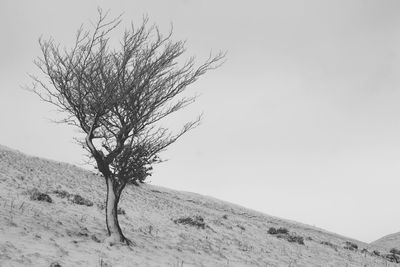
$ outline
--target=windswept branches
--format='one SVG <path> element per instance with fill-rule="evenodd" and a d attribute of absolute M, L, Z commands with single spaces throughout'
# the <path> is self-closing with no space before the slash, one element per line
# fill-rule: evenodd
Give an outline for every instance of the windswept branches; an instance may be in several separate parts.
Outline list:
<path fill-rule="evenodd" d="M 186 88 L 209 70 L 216 68 L 224 57 L 223 53 L 211 56 L 202 64 L 196 67 L 194 57 L 190 59 L 180 66 L 178 60 L 185 51 L 185 43 L 181 41 L 176 42 L 172 41 L 172 30 L 164 37 L 156 26 L 148 26 L 148 18 L 144 18 L 142 23 L 137 29 L 133 25 L 126 30 L 120 43 L 120 49 L 112 49 L 109 44 L 110 34 L 122 22 L 120 17 L 107 21 L 107 15 L 100 10 L 99 15 L 92 31 L 85 31 L 82 26 L 77 33 L 74 46 L 70 49 L 63 49 L 51 39 L 45 40 L 41 38 L 39 42 L 43 55 L 34 62 L 49 80 L 44 80 L 34 76 L 35 85 L 32 89 L 41 99 L 54 105 L 61 111 L 66 113 L 65 118 L 61 121 L 79 127 L 86 135 L 85 144 L 95 159 L 101 151 L 104 155 L 103 159 L 108 164 L 114 161 L 117 157 L 130 143 L 131 139 L 144 139 L 155 135 L 147 133 L 162 119 L 194 102 L 196 97 L 185 97 L 177 98 Z M 101 147 L 95 147 L 94 139 L 100 139 Z M 197 123 L 193 123 L 188 129 L 192 128 Z M 174 136 L 180 137 L 181 133 Z"/>
<path fill-rule="evenodd" d="M 113 188 L 117 201 L 120 192 L 129 181 L 143 181 L 151 172 L 152 164 L 159 162 L 158 154 L 199 124 L 200 118 L 188 123 L 177 133 L 171 133 L 168 129 L 160 127 L 160 122 L 168 116 L 184 108 L 195 101 L 196 97 L 183 96 L 184 90 L 208 71 L 217 68 L 226 54 L 211 55 L 204 63 L 197 65 L 193 56 L 183 63 L 180 59 L 186 50 L 184 41 L 172 41 L 172 27 L 168 34 L 162 35 L 156 25 L 148 25 L 148 18 L 144 17 L 140 26 L 136 27 L 132 24 L 130 28 L 126 29 L 117 48 L 112 47 L 110 43 L 113 31 L 121 24 L 121 16 L 111 20 L 99 8 L 97 21 L 93 25 L 93 30 L 85 30 L 83 26 L 77 31 L 74 44 L 71 49 L 63 48 L 52 39 L 39 39 L 42 56 L 35 60 L 36 65 L 45 77 L 31 76 L 34 82 L 31 90 L 43 100 L 57 107 L 65 116 L 61 122 L 76 126 L 85 134 L 85 139 L 78 141 L 89 153 L 96 163 L 97 168 L 107 178 L 107 188 Z"/>
<path fill-rule="evenodd" d="M 87 134 L 92 126 L 95 115 L 101 116 L 106 113 L 113 104 L 112 91 L 114 80 L 108 78 L 113 76 L 113 67 L 109 64 L 111 61 L 111 56 L 108 49 L 108 34 L 119 25 L 121 21 L 119 17 L 110 21 L 106 21 L 106 15 L 99 9 L 99 17 L 92 33 L 89 31 L 84 31 L 82 27 L 78 30 L 73 48 L 69 50 L 63 49 L 51 39 L 46 40 L 39 38 L 39 44 L 42 52 L 42 56 L 35 60 L 35 64 L 47 78 L 48 82 L 31 75 L 34 81 L 34 85 L 32 89 L 41 99 L 54 105 L 61 111 L 67 113 L 67 118 L 63 121 L 78 126 Z"/>

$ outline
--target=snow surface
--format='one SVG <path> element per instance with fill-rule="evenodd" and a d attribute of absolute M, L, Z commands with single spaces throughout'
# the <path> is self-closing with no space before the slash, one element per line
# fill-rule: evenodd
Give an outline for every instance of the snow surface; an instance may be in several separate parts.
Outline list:
<path fill-rule="evenodd" d="M 118 215 L 124 234 L 136 244 L 132 247 L 122 246 L 109 246 L 102 242 L 106 238 L 105 217 L 102 207 L 105 197 L 105 183 L 101 176 L 68 164 L 27 156 L 17 151 L 0 146 L 0 266 L 49 266 L 56 263 L 62 266 L 235 266 L 400 266 L 368 253 L 361 253 L 362 248 L 367 248 L 370 252 L 377 247 L 303 224 L 270 216 L 226 202 L 192 193 L 182 192 L 147 184 L 138 187 L 129 185 L 123 194 L 120 205 L 125 211 L 126 215 Z M 304 245 L 289 242 L 267 233 L 270 227 L 286 227 L 291 233 L 304 237 Z M 72 194 L 78 194 L 92 201 L 94 205 L 90 207 L 75 204 L 65 198 L 58 197 L 53 190 L 64 190 Z M 188 225 L 178 224 L 173 220 L 200 215 L 207 226 L 203 229 Z M 30 192 L 34 189 L 49 194 L 54 203 L 30 200 Z M 358 251 L 352 251 L 344 248 L 346 240 L 358 245 Z M 332 246 L 320 244 L 328 241 Z"/>

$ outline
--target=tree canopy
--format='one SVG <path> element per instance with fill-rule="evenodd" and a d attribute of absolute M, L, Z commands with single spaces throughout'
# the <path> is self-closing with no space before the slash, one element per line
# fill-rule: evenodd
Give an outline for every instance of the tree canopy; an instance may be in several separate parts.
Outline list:
<path fill-rule="evenodd" d="M 192 103 L 196 97 L 183 96 L 184 90 L 206 72 L 219 66 L 225 55 L 221 53 L 210 57 L 203 63 L 196 66 L 194 56 L 183 62 L 179 60 L 186 50 L 184 41 L 172 41 L 172 30 L 166 35 L 161 34 L 159 28 L 153 24 L 149 26 L 148 19 L 144 18 L 140 26 L 136 27 L 132 24 L 124 33 L 118 48 L 113 48 L 110 44 L 111 34 L 121 23 L 121 16 L 108 21 L 107 14 L 99 10 L 98 19 L 92 30 L 85 30 L 82 26 L 77 32 L 73 48 L 62 48 L 52 39 L 39 39 L 42 55 L 34 62 L 47 79 L 33 76 L 34 84 L 32 90 L 44 101 L 56 106 L 65 116 L 61 122 L 76 126 L 85 134 L 85 138 L 78 141 L 95 161 L 96 166 L 106 179 L 108 188 L 115 196 L 117 205 L 121 192 L 129 181 L 143 181 L 150 173 L 152 164 L 160 161 L 158 154 L 199 124 L 200 117 L 185 124 L 179 132 L 173 133 L 160 125 L 160 121 Z M 107 226 L 110 234 L 109 222 L 110 218 L 107 218 Z M 109 209 L 115 207 L 107 205 Z"/>

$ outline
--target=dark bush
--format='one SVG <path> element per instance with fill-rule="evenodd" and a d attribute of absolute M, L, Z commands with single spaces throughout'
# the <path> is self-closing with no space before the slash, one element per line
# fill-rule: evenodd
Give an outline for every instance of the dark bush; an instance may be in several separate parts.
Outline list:
<path fill-rule="evenodd" d="M 277 229 L 273 227 L 270 227 L 268 231 L 268 234 L 274 235 L 278 238 L 287 240 L 288 242 L 292 242 L 304 245 L 304 238 L 301 236 L 294 234 L 290 234 L 288 229 L 286 228 L 281 227 Z"/>
<path fill-rule="evenodd" d="M 77 194 L 72 196 L 71 197 L 71 201 L 75 204 L 89 206 L 93 206 L 93 202 L 89 200 L 84 198 L 81 196 Z"/>
<path fill-rule="evenodd" d="M 268 231 L 268 233 L 272 235 L 281 234 L 288 234 L 289 232 L 290 231 L 286 228 L 281 227 L 277 229 L 273 227 L 270 227 Z"/>
<path fill-rule="evenodd" d="M 277 233 L 280 234 L 288 234 L 289 232 L 290 231 L 286 228 L 281 227 L 277 229 Z"/>
<path fill-rule="evenodd" d="M 30 199 L 33 200 L 46 202 L 51 203 L 53 202 L 51 198 L 48 194 L 39 192 L 40 191 L 34 190 L 31 194 Z"/>
<path fill-rule="evenodd" d="M 193 217 L 188 217 L 180 218 L 173 221 L 177 224 L 180 224 L 193 226 L 199 228 L 205 229 L 206 225 L 203 218 L 200 216 L 195 216 Z"/>
<path fill-rule="evenodd" d="M 273 227 L 270 227 L 268 230 L 268 234 L 274 235 L 278 234 L 277 229 Z"/>
<path fill-rule="evenodd" d="M 392 248 L 390 251 L 390 253 L 400 255 L 400 250 L 395 248 Z"/>
<path fill-rule="evenodd" d="M 291 234 L 287 236 L 286 240 L 289 242 L 294 242 L 299 244 L 304 245 L 304 238 L 302 236 L 294 235 Z"/>
<path fill-rule="evenodd" d="M 358 245 L 352 242 L 348 241 L 346 241 L 345 244 L 344 248 L 350 250 L 355 251 L 353 250 L 358 250 Z"/>

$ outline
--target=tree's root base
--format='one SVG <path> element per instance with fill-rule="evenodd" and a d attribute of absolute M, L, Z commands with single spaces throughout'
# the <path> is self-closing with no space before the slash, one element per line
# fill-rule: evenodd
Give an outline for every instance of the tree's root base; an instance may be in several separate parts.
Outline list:
<path fill-rule="evenodd" d="M 105 244 L 109 246 L 121 245 L 125 245 L 130 247 L 131 246 L 136 246 L 136 244 L 132 241 L 125 237 L 120 238 L 122 237 L 115 235 L 110 235 L 112 236 L 108 236 L 104 241 Z"/>

